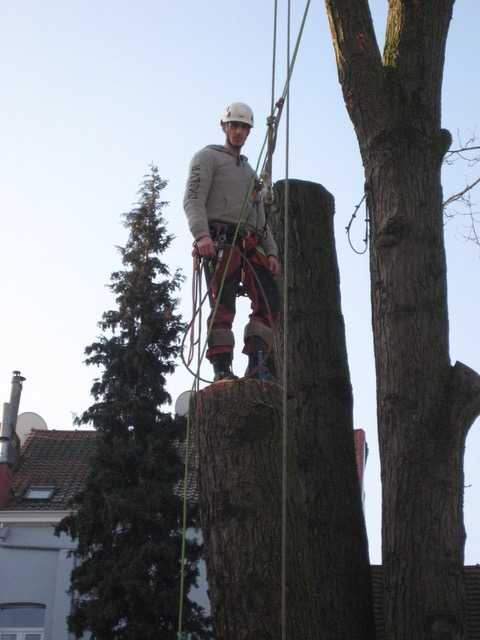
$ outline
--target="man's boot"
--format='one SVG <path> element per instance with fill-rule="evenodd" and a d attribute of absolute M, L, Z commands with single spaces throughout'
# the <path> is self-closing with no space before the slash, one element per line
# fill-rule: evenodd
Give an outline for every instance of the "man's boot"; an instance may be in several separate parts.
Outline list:
<path fill-rule="evenodd" d="M 233 373 L 231 369 L 232 361 L 232 354 L 228 353 L 223 353 L 211 357 L 211 362 L 213 366 L 214 370 L 214 383 L 223 380 L 235 380 L 239 378 Z"/>

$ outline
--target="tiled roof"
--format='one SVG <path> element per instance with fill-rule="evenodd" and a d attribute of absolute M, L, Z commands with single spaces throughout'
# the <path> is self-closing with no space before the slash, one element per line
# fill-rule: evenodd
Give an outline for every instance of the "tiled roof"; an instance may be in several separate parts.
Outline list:
<path fill-rule="evenodd" d="M 464 576 L 466 592 L 466 609 L 465 614 L 466 636 L 469 640 L 480 640 L 480 565 L 464 567 Z M 371 570 L 376 630 L 376 640 L 385 640 L 386 636 L 385 633 L 383 613 L 383 571 L 382 566 L 376 565 L 372 565 Z"/>
<path fill-rule="evenodd" d="M 13 481 L 14 498 L 5 509 L 12 510 L 30 510 L 34 511 L 57 510 L 64 510 L 69 508 L 69 500 L 82 489 L 87 473 L 90 459 L 94 452 L 97 435 L 96 431 L 76 430 L 32 430 L 28 436 L 22 448 L 19 462 L 14 472 Z M 47 500 L 33 500 L 25 498 L 25 493 L 31 485 L 51 485 L 55 487 L 53 497 Z"/>
<path fill-rule="evenodd" d="M 13 476 L 13 499 L 5 509 L 12 510 L 29 510 L 36 511 L 65 510 L 69 508 L 69 501 L 82 489 L 89 467 L 89 461 L 95 450 L 96 439 L 98 435 L 96 431 L 76 430 L 34 430 L 29 434 L 22 448 L 20 459 Z M 187 498 L 194 501 L 198 499 L 197 479 L 198 465 L 198 454 L 192 445 L 189 449 L 189 468 L 187 488 Z M 51 499 L 45 500 L 33 500 L 25 497 L 25 492 L 32 486 L 55 486 L 55 491 Z M 185 457 L 185 443 L 176 443 L 182 461 Z M 183 476 L 176 490 L 177 495 L 183 498 Z"/>

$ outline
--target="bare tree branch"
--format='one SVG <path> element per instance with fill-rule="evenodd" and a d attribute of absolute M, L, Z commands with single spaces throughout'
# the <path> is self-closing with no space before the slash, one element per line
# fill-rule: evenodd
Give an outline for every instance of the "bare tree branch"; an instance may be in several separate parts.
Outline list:
<path fill-rule="evenodd" d="M 466 204 L 468 211 L 468 215 L 470 219 L 470 224 L 469 228 L 468 233 L 464 236 L 466 240 L 472 242 L 480 247 L 480 235 L 478 231 L 478 227 L 480 224 L 480 218 L 478 212 L 473 211 L 473 207 L 470 198 L 468 198 Z"/>
<path fill-rule="evenodd" d="M 453 202 L 458 200 L 463 199 L 466 193 L 472 190 L 476 185 L 480 183 L 480 176 L 472 183 L 466 186 L 466 188 L 459 192 L 449 197 L 443 204 L 443 208 L 445 209 Z"/>
<path fill-rule="evenodd" d="M 472 242 L 480 247 L 480 212 L 474 210 L 474 203 L 471 196 L 472 191 L 480 182 L 480 176 L 473 180 L 466 176 L 466 184 L 465 188 L 447 198 L 443 204 L 444 216 L 446 220 L 452 219 L 461 216 L 468 216 L 469 220 L 466 230 L 462 234 L 465 240 Z M 459 159 L 470 168 L 480 163 L 480 147 L 478 144 L 478 137 L 474 131 L 465 142 L 457 130 L 457 137 L 458 145 L 456 149 L 452 149 L 446 153 L 444 160 L 445 165 L 451 166 Z M 461 206 L 459 210 L 449 209 L 453 203 L 457 203 Z"/>
<path fill-rule="evenodd" d="M 480 146 L 477 146 L 478 138 L 475 132 L 465 142 L 461 139 L 461 135 L 458 131 L 457 134 L 458 148 L 449 150 L 445 155 L 444 162 L 448 165 L 452 165 L 459 159 L 465 161 L 470 167 L 480 162 L 480 153 L 472 157 L 471 152 L 480 150 Z"/>
<path fill-rule="evenodd" d="M 480 146 L 464 146 L 466 147 L 461 147 L 463 148 L 449 150 L 446 155 L 447 156 L 454 154 L 456 154 L 468 151 L 476 150 L 480 150 Z"/>
<path fill-rule="evenodd" d="M 468 236 L 466 236 L 466 239 L 473 242 L 479 246 L 480 248 L 480 239 L 479 235 L 477 231 L 477 225 L 478 219 L 477 221 L 473 212 L 470 212 L 471 224 L 470 231 Z"/>
<path fill-rule="evenodd" d="M 480 247 L 480 211 L 474 209 L 474 204 L 471 199 L 471 192 L 467 188 L 462 196 L 460 194 L 457 201 L 461 203 L 462 210 L 450 212 L 446 207 L 444 210 L 444 216 L 447 221 L 460 216 L 468 217 L 468 223 L 465 227 L 466 231 L 461 234 L 466 241 L 471 242 Z M 476 182 L 476 183 L 480 182 L 480 177 Z"/>

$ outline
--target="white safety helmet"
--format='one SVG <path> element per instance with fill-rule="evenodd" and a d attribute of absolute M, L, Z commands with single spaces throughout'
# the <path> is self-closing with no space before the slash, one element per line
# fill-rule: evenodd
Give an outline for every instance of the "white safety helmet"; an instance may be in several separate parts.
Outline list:
<path fill-rule="evenodd" d="M 224 115 L 223 115 L 221 120 L 222 124 L 230 122 L 240 122 L 248 124 L 252 128 L 254 124 L 254 118 L 252 109 L 248 105 L 244 103 L 238 102 L 234 102 L 227 107 Z"/>

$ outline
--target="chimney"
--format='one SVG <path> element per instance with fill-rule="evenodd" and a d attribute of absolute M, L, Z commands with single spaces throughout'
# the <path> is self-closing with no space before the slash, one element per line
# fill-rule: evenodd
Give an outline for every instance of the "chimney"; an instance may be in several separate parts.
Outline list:
<path fill-rule="evenodd" d="M 25 378 L 21 376 L 19 371 L 14 371 L 12 380 L 11 389 L 10 402 L 3 404 L 3 417 L 0 432 L 0 508 L 7 506 L 11 498 L 12 476 L 12 468 L 18 458 L 19 446 L 19 441 L 15 431 L 22 388 L 22 384 Z"/>

